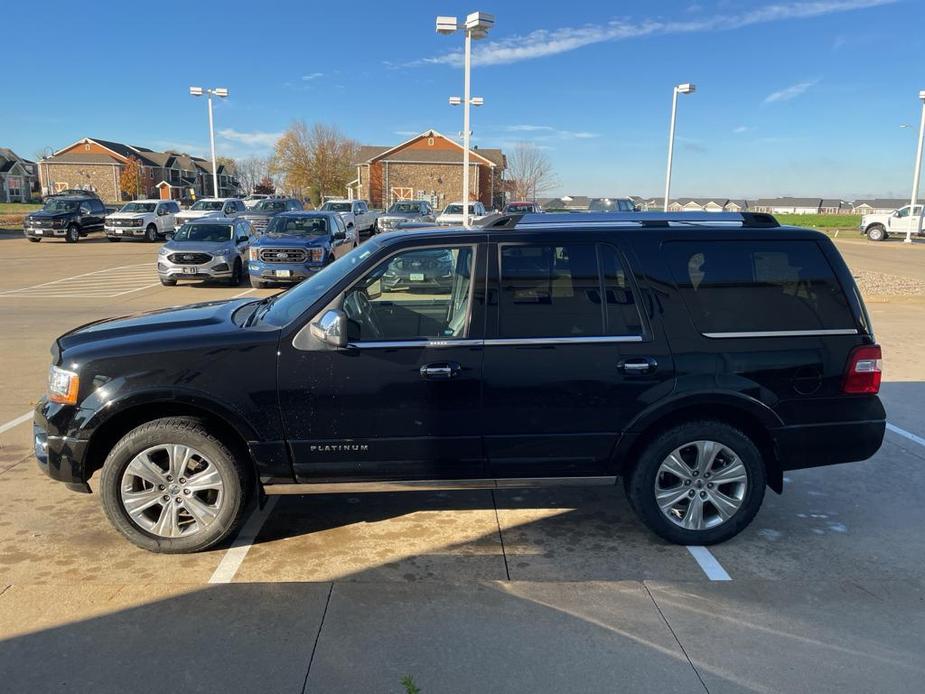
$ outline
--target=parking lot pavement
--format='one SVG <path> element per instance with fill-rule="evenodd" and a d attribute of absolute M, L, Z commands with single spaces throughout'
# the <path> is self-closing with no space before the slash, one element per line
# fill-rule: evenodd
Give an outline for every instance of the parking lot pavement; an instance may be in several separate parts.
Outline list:
<path fill-rule="evenodd" d="M 731 580 L 715 583 L 688 549 L 666 544 L 648 533 L 631 513 L 619 487 L 278 498 L 271 511 L 256 513 L 235 545 L 191 556 L 158 556 L 136 549 L 109 527 L 95 495 L 77 495 L 44 478 L 33 463 L 28 412 L 44 388 L 50 343 L 58 334 L 91 320 L 160 307 L 243 295 L 261 297 L 277 291 L 189 284 L 167 289 L 147 279 L 158 246 L 140 243 L 28 243 L 0 238 L 0 348 L 4 363 L 0 402 L 0 668 L 8 691 L 161 691 L 167 683 L 188 691 L 400 691 L 399 678 L 410 674 L 424 692 L 581 690 L 753 692 L 910 691 L 920 689 L 925 638 L 922 567 L 925 556 L 925 449 L 924 440 L 925 374 L 919 347 L 925 340 L 925 299 L 913 297 L 866 297 L 886 362 L 882 396 L 892 426 L 882 450 L 870 462 L 788 473 L 784 496 L 767 493 L 764 507 L 745 533 L 707 553 Z M 845 255 L 852 268 L 866 269 L 884 250 Z M 191 652 L 206 663 L 194 672 L 188 665 Z M 69 287 L 68 291 L 29 289 L 37 286 Z"/>

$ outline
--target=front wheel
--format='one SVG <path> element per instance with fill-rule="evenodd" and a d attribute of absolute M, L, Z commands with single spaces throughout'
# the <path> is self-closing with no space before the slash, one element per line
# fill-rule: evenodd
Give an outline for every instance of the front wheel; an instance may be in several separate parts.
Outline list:
<path fill-rule="evenodd" d="M 37 243 L 41 242 L 42 239 L 41 238 L 33 237 L 27 237 L 30 242 Z"/>
<path fill-rule="evenodd" d="M 228 280 L 229 286 L 235 287 L 240 285 L 242 278 L 243 273 L 241 261 L 239 260 L 235 260 L 232 272 L 232 277 Z"/>
<path fill-rule="evenodd" d="M 251 276 L 250 281 L 251 287 L 257 289 L 262 289 L 267 287 L 267 283 Z"/>
<path fill-rule="evenodd" d="M 867 235 L 870 241 L 883 241 L 886 237 L 886 233 L 884 227 L 880 225 L 873 225 L 867 229 Z"/>
<path fill-rule="evenodd" d="M 177 281 L 176 279 L 172 279 L 160 278 L 160 283 L 164 286 L 175 286 L 177 285 Z"/>
<path fill-rule="evenodd" d="M 762 456 L 750 438 L 734 427 L 718 421 L 701 421 L 682 424 L 659 435 L 645 448 L 636 465 L 623 482 L 631 505 L 642 521 L 656 534 L 671 542 L 684 545 L 709 545 L 725 541 L 735 536 L 751 522 L 762 504 L 766 482 L 766 472 Z"/>
<path fill-rule="evenodd" d="M 137 427 L 124 436 L 109 453 L 102 470 L 100 492 L 105 513 L 116 529 L 137 546 L 150 551 L 162 553 L 189 553 L 203 550 L 220 542 L 233 533 L 241 522 L 252 484 L 250 474 L 241 459 L 209 430 L 201 420 L 185 417 L 172 417 L 154 420 Z"/>
<path fill-rule="evenodd" d="M 156 226 L 154 224 L 150 224 L 146 229 L 144 238 L 145 242 L 152 243 L 158 241 L 158 234 Z"/>
<path fill-rule="evenodd" d="M 67 243 L 77 243 L 80 239 L 80 233 L 79 229 L 75 224 L 71 224 L 66 230 L 65 239 Z"/>

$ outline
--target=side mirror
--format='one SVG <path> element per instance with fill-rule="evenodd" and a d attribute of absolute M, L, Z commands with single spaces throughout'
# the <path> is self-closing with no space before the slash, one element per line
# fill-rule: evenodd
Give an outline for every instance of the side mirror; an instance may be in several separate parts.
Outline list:
<path fill-rule="evenodd" d="M 341 230 L 337 230 L 339 231 L 335 231 L 332 237 L 334 241 L 341 240 L 345 240 L 346 238 L 346 232 Z"/>
<path fill-rule="evenodd" d="M 339 348 L 344 348 L 347 344 L 347 317 L 343 310 L 336 309 L 332 309 L 325 312 L 319 320 L 310 326 L 311 333 L 315 338 L 332 347 Z"/>
<path fill-rule="evenodd" d="M 238 237 L 237 242 L 240 243 L 248 242 L 249 238 L 247 235 Z"/>

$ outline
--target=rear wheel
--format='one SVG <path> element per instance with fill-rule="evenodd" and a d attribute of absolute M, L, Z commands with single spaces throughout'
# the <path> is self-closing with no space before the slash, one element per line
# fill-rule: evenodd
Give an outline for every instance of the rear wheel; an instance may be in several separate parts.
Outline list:
<path fill-rule="evenodd" d="M 72 224 L 67 227 L 65 238 L 66 242 L 71 243 L 77 243 L 80 239 L 80 232 L 79 228 L 76 224 Z"/>
<path fill-rule="evenodd" d="M 250 282 L 252 288 L 258 289 L 262 289 L 267 287 L 267 283 L 258 279 L 251 277 Z"/>
<path fill-rule="evenodd" d="M 158 241 L 158 234 L 156 226 L 153 224 L 149 224 L 145 232 L 144 241 L 151 243 Z"/>
<path fill-rule="evenodd" d="M 30 242 L 37 243 L 41 241 L 42 240 L 41 238 L 33 237 L 27 237 Z"/>
<path fill-rule="evenodd" d="M 243 271 L 241 262 L 238 258 L 234 263 L 231 279 L 230 277 L 229 281 L 229 285 L 234 287 L 239 286 L 242 280 Z"/>
<path fill-rule="evenodd" d="M 252 484 L 252 477 L 242 461 L 197 418 L 172 417 L 152 421 L 135 428 L 123 437 L 110 452 L 103 466 L 100 491 L 106 515 L 119 532 L 140 548 L 162 553 L 187 553 L 203 550 L 227 538 L 240 524 Z"/>
<path fill-rule="evenodd" d="M 887 235 L 885 229 L 882 225 L 876 224 L 869 227 L 866 232 L 868 237 L 871 241 L 883 241 Z"/>
<path fill-rule="evenodd" d="M 736 535 L 752 521 L 763 500 L 766 481 L 766 471 L 760 452 L 748 436 L 733 427 L 719 421 L 699 421 L 679 425 L 659 435 L 645 448 L 636 466 L 623 482 L 632 507 L 644 523 L 659 536 L 671 542 L 686 545 L 707 545 L 725 541 Z"/>

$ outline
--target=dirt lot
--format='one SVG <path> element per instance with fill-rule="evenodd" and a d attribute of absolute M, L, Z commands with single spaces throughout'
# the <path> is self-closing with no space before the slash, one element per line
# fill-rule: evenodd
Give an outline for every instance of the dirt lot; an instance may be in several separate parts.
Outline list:
<path fill-rule="evenodd" d="M 159 286 L 153 267 L 156 246 L 91 239 L 72 246 L 59 242 L 30 244 L 15 235 L 0 234 L 0 338 L 3 370 L 0 404 L 0 666 L 4 691 L 142 691 L 399 692 L 406 674 L 425 692 L 504 691 L 910 692 L 921 689 L 925 643 L 925 533 L 925 369 L 920 356 L 925 337 L 925 245 L 840 240 L 838 245 L 861 281 L 885 360 L 884 399 L 892 427 L 881 450 L 871 462 L 789 473 L 782 496 L 771 494 L 749 530 L 704 554 L 663 543 L 641 528 L 616 488 L 349 496 L 286 497 L 253 514 L 234 545 L 194 556 L 153 556 L 129 545 L 109 527 L 94 495 L 73 494 L 42 476 L 32 461 L 28 412 L 44 388 L 49 344 L 60 332 L 97 318 L 175 304 L 273 292 L 199 285 Z"/>

